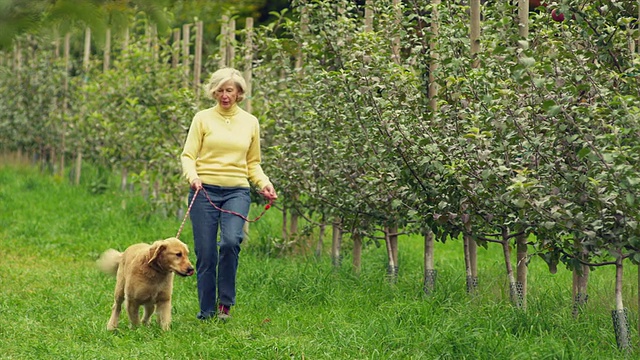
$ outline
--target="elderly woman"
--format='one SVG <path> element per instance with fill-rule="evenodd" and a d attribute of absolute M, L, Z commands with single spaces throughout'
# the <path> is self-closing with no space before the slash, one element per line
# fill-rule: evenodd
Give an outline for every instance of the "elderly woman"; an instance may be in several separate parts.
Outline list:
<path fill-rule="evenodd" d="M 244 97 L 246 83 L 240 72 L 232 68 L 224 68 L 213 73 L 206 87 L 207 92 L 216 102 L 215 106 L 196 113 L 191 123 L 181 156 L 183 173 L 190 185 L 189 202 L 197 195 L 190 212 L 190 218 L 192 223 L 196 258 L 197 284 L 200 310 L 196 318 L 205 320 L 217 315 L 220 320 L 230 319 L 229 308 L 235 304 L 237 267 L 245 220 L 237 214 L 247 217 L 250 206 L 250 183 L 258 187 L 265 198 L 273 201 L 277 196 L 273 186 L 261 167 L 260 131 L 259 122 L 256 117 L 240 108 L 238 104 Z M 218 230 L 220 234 L 220 241 L 218 245 Z"/>

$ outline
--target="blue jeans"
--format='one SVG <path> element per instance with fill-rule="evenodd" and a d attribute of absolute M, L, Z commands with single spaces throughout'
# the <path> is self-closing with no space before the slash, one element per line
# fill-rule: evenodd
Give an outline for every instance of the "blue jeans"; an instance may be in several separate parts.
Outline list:
<path fill-rule="evenodd" d="M 197 283 L 200 311 L 196 317 L 205 319 L 215 316 L 217 305 L 221 304 L 229 307 L 235 304 L 236 288 L 236 277 L 240 247 L 243 237 L 243 227 L 245 220 L 239 216 L 220 211 L 213 207 L 205 195 L 204 191 L 200 190 L 190 212 L 190 218 L 192 223 L 196 261 Z M 210 199 L 217 207 L 247 216 L 250 208 L 250 188 L 224 187 L 209 185 L 203 185 Z M 191 203 L 195 191 L 191 190 L 189 194 L 189 203 Z M 220 229 L 220 242 L 218 243 L 218 229 Z"/>

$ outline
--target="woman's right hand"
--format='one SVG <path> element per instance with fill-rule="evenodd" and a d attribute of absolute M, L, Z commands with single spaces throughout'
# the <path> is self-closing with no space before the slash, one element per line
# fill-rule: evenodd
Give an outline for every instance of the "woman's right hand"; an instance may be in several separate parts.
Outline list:
<path fill-rule="evenodd" d="M 195 178 L 197 179 L 193 180 L 190 186 L 194 191 L 201 190 L 203 186 L 202 187 L 202 182 L 199 178 Z"/>

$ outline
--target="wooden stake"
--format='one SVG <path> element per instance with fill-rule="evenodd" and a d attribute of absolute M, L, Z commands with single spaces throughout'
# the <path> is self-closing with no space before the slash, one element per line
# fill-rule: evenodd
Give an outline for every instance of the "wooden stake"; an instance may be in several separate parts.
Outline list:
<path fill-rule="evenodd" d="M 123 57 L 126 59 L 128 57 L 129 45 L 129 31 L 128 27 L 125 31 L 123 42 L 122 53 L 123 51 Z"/>
<path fill-rule="evenodd" d="M 300 35 L 301 37 L 305 36 L 308 32 L 308 11 L 306 6 L 302 4 L 300 19 Z M 298 44 L 298 52 L 296 58 L 296 68 L 299 72 L 302 69 L 304 61 L 304 54 L 302 48 L 302 44 Z"/>
<path fill-rule="evenodd" d="M 471 4 L 470 11 L 471 15 L 470 36 L 470 48 L 471 56 L 473 60 L 472 64 L 472 68 L 478 68 L 479 66 L 478 54 L 480 49 L 480 13 L 481 7 L 480 0 L 471 0 Z"/>
<path fill-rule="evenodd" d="M 392 47 L 392 55 L 393 59 L 396 64 L 401 64 L 400 47 L 400 39 L 399 35 L 393 38 Z M 400 0 L 393 0 L 393 5 L 395 9 L 395 23 L 397 29 L 401 28 L 402 14 L 402 10 Z"/>
<path fill-rule="evenodd" d="M 103 72 L 107 72 L 110 66 L 110 62 L 111 42 L 111 30 L 112 29 L 108 28 L 106 29 L 105 40 L 104 56 L 103 65 Z"/>
<path fill-rule="evenodd" d="M 184 86 L 187 87 L 189 80 L 189 57 L 190 35 L 190 24 L 184 24 L 182 30 L 183 39 L 182 44 L 182 51 L 184 78 Z"/>
<path fill-rule="evenodd" d="M 70 59 L 70 33 L 66 33 L 64 40 L 64 55 L 65 73 L 63 86 L 64 92 L 63 102 L 62 119 L 62 128 L 61 151 L 59 173 L 61 177 L 64 173 L 65 169 L 66 147 L 66 134 L 67 128 L 65 118 L 68 108 L 68 102 L 69 96 L 68 92 L 69 88 L 69 81 Z"/>
<path fill-rule="evenodd" d="M 527 239 L 526 235 L 523 234 L 516 237 L 516 255 L 517 285 L 521 288 L 520 299 L 521 301 L 520 306 L 524 309 L 526 309 L 527 279 L 528 267 L 527 262 L 528 252 Z M 518 0 L 519 34 L 522 39 L 528 39 L 528 34 L 529 0 Z"/>
<path fill-rule="evenodd" d="M 195 43 L 194 66 L 194 76 L 193 80 L 194 92 L 199 95 L 200 89 L 202 62 L 202 57 L 203 35 L 203 22 L 199 20 L 196 24 L 196 38 Z"/>
<path fill-rule="evenodd" d="M 85 31 L 84 53 L 83 60 L 83 70 L 86 72 L 84 73 L 88 72 L 89 68 L 90 52 L 91 40 L 91 29 L 87 27 Z"/>
<path fill-rule="evenodd" d="M 364 13 L 365 21 L 365 29 L 364 27 L 365 32 L 369 32 L 373 31 L 373 4 L 374 6 L 373 0 L 366 0 L 365 3 L 365 9 Z"/>
<path fill-rule="evenodd" d="M 244 105 L 247 112 L 252 112 L 252 80 L 253 58 L 253 30 L 254 18 L 246 18 L 245 27 L 245 43 L 244 72 L 243 74 L 247 87 L 245 90 L 245 96 Z"/>
<path fill-rule="evenodd" d="M 229 19 L 227 15 L 223 15 L 221 22 L 220 43 L 219 48 L 220 50 L 219 68 L 223 68 L 228 65 L 227 60 L 227 43 L 226 45 L 227 39 L 228 23 Z"/>
<path fill-rule="evenodd" d="M 441 2 L 440 0 L 432 0 L 431 27 L 432 39 L 430 43 L 430 50 L 431 56 L 429 70 L 429 92 L 430 106 L 433 111 L 437 111 L 437 104 L 438 86 L 435 80 L 435 76 L 438 66 L 439 57 L 436 51 L 436 48 L 439 35 L 439 12 L 438 8 Z"/>
<path fill-rule="evenodd" d="M 85 31 L 85 39 L 84 48 L 83 65 L 84 75 L 87 76 L 89 71 L 90 65 L 90 56 L 91 34 L 91 29 L 87 27 Z M 75 169 L 75 185 L 79 185 L 81 176 L 82 161 L 83 155 L 83 151 L 80 143 L 77 149 Z"/>
<path fill-rule="evenodd" d="M 228 23 L 227 33 L 228 39 L 226 45 L 227 49 L 226 54 L 227 58 L 226 63 L 228 67 L 234 67 L 235 52 L 235 48 L 236 38 L 235 39 L 236 24 L 235 19 L 230 19 Z"/>
<path fill-rule="evenodd" d="M 179 28 L 173 30 L 172 52 L 172 68 L 177 68 L 179 62 L 180 46 L 181 31 Z"/>
<path fill-rule="evenodd" d="M 519 28 L 519 35 L 523 38 L 528 38 L 529 26 L 528 22 L 529 10 L 529 0 L 518 0 L 518 6 Z"/>

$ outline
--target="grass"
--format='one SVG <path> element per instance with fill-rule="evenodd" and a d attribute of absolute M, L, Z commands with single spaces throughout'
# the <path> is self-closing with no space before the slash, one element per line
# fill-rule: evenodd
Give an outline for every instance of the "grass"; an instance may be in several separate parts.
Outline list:
<path fill-rule="evenodd" d="M 528 307 L 524 312 L 509 305 L 500 247 L 479 250 L 480 292 L 475 296 L 466 295 L 461 242 L 454 241 L 436 245 L 438 277 L 436 291 L 428 297 L 422 291 L 422 240 L 403 237 L 400 244 L 400 274 L 396 283 L 386 281 L 386 249 L 369 246 L 364 251 L 361 275 L 352 273 L 346 248 L 343 267 L 334 270 L 327 254 L 320 259 L 301 256 L 278 257 L 266 255 L 264 245 L 279 234 L 279 212 L 271 211 L 251 227 L 251 238 L 243 247 L 238 277 L 238 304 L 233 310 L 233 319 L 227 323 L 198 321 L 195 277 L 175 279 L 172 329 L 164 333 L 156 324 L 131 331 L 125 315 L 117 332 L 106 331 L 115 280 L 97 271 L 93 264 L 101 252 L 110 247 L 121 249 L 135 242 L 147 242 L 175 235 L 182 220 L 149 215 L 145 200 L 111 189 L 97 196 L 82 186 L 69 186 L 67 180 L 43 175 L 30 167 L 0 165 L 0 359 L 361 359 L 601 359 L 638 358 L 636 268 L 627 265 L 624 290 L 631 326 L 633 349 L 630 353 L 618 352 L 610 314 L 613 307 L 613 269 L 599 268 L 590 278 L 590 301 L 577 320 L 571 316 L 571 273 L 562 269 L 552 276 L 540 258 L 530 263 Z M 192 247 L 190 224 L 186 225 L 180 238 Z"/>

